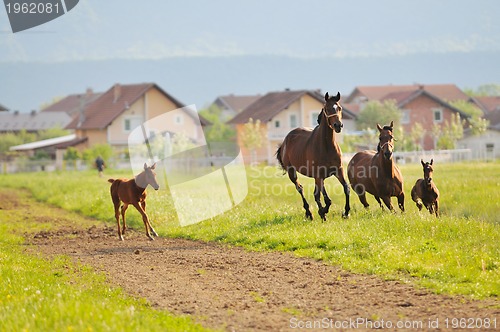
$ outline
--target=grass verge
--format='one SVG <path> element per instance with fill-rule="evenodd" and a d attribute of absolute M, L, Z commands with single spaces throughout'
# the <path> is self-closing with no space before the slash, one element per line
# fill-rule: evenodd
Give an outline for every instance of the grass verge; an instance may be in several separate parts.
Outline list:
<path fill-rule="evenodd" d="M 7 331 L 173 331 L 205 331 L 200 325 L 193 323 L 189 317 L 177 317 L 163 311 L 154 310 L 145 301 L 127 296 L 122 290 L 107 283 L 104 275 L 96 272 L 87 266 L 73 263 L 68 257 L 60 256 L 52 260 L 48 260 L 30 253 L 24 245 L 23 234 L 57 227 L 57 221 L 63 218 L 68 218 L 68 214 L 34 202 L 24 197 L 25 205 L 11 207 L 4 200 L 0 206 L 0 331 Z M 91 222 L 87 219 L 72 215 L 74 222 L 83 224 Z M 52 218 L 52 224 L 36 222 L 42 218 Z"/>

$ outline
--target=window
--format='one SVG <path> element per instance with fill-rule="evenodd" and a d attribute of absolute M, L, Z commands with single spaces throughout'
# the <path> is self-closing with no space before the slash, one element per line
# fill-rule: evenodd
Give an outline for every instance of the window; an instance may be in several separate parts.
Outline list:
<path fill-rule="evenodd" d="M 434 109 L 433 112 L 433 118 L 434 122 L 439 123 L 443 121 L 443 116 L 442 109 Z"/>
<path fill-rule="evenodd" d="M 318 117 L 320 113 L 321 112 L 315 111 L 317 112 L 312 112 L 311 115 L 311 126 L 314 127 L 318 124 L 317 121 Z"/>
<path fill-rule="evenodd" d="M 129 132 L 131 129 L 131 119 L 125 119 L 124 122 L 124 131 Z"/>
<path fill-rule="evenodd" d="M 290 121 L 290 127 L 292 128 L 296 128 L 297 126 L 297 116 L 295 114 L 291 114 L 289 119 Z"/>
<path fill-rule="evenodd" d="M 487 153 L 491 153 L 494 152 L 494 143 L 486 143 L 486 151 Z"/>
<path fill-rule="evenodd" d="M 278 120 L 276 120 L 274 124 L 275 126 L 275 128 L 280 128 L 280 121 Z"/>
<path fill-rule="evenodd" d="M 406 110 L 406 109 L 402 111 L 401 125 L 402 124 L 409 124 L 410 122 L 410 110 Z"/>
<path fill-rule="evenodd" d="M 174 118 L 174 123 L 177 125 L 182 125 L 184 122 L 184 118 L 182 114 L 176 114 Z"/>
<path fill-rule="evenodd" d="M 141 125 L 143 121 L 142 117 L 138 116 L 128 116 L 130 117 L 125 117 L 123 123 L 123 128 L 124 132 L 128 132 L 127 133 L 132 131 L 137 127 Z"/>

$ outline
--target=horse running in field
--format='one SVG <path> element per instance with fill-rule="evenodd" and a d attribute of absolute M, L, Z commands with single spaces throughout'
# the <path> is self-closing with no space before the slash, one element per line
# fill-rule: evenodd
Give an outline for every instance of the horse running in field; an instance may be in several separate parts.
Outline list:
<path fill-rule="evenodd" d="M 145 162 L 144 167 L 144 171 L 139 174 L 133 179 L 110 179 L 107 181 L 111 183 L 110 191 L 115 211 L 115 217 L 117 222 L 119 239 L 123 241 L 124 240 L 123 235 L 127 228 L 126 224 L 125 213 L 129 205 L 133 205 L 138 210 L 142 217 L 146 230 L 146 234 L 150 240 L 155 240 L 151 235 L 158 236 L 152 226 L 146 213 L 146 188 L 149 184 L 157 191 L 159 188 L 154 170 L 156 166 L 156 163 L 149 168 Z M 121 214 L 123 221 L 123 227 L 120 229 L 120 213 L 119 209 L 122 201 Z"/>
<path fill-rule="evenodd" d="M 431 214 L 435 213 L 436 217 L 439 217 L 439 202 L 438 204 L 439 196 L 439 191 L 432 179 L 433 171 L 433 159 L 429 162 L 424 163 L 421 159 L 421 163 L 423 167 L 424 177 L 417 180 L 411 191 L 411 196 L 420 212 L 424 205 Z"/>
<path fill-rule="evenodd" d="M 283 142 L 279 147 L 276 153 L 277 159 L 281 167 L 285 171 L 301 196 L 306 217 L 312 220 L 313 218 L 303 192 L 303 188 L 297 179 L 297 172 L 315 179 L 315 188 L 314 195 L 318 208 L 318 212 L 322 220 L 326 220 L 326 216 L 332 203 L 325 189 L 324 180 L 333 175 L 339 180 L 343 187 L 346 201 L 343 216 L 348 217 L 350 209 L 349 200 L 349 187 L 344 178 L 340 148 L 335 139 L 335 132 L 340 133 L 343 126 L 342 121 L 342 108 L 339 103 L 340 93 L 335 96 L 330 96 L 326 92 L 324 106 L 318 117 L 318 126 L 312 129 L 297 128 L 288 133 Z M 321 205 L 321 193 L 323 194 L 325 206 Z"/>
<path fill-rule="evenodd" d="M 393 121 L 391 124 L 382 128 L 378 123 L 377 128 L 379 132 L 379 143 L 376 151 L 368 150 L 356 153 L 348 164 L 348 177 L 352 187 L 358 196 L 365 209 L 369 207 L 366 197 L 366 192 L 372 194 L 383 209 L 380 198 L 390 210 L 394 211 L 391 201 L 391 197 L 397 197 L 399 208 L 404 211 L 403 177 L 393 158 L 394 143 L 393 130 Z"/>

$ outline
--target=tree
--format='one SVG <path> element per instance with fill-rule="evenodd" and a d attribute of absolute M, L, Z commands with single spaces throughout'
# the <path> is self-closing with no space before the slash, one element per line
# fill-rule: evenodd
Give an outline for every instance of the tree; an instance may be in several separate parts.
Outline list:
<path fill-rule="evenodd" d="M 437 142 L 437 149 L 454 149 L 456 146 L 456 142 L 463 137 L 463 128 L 465 121 L 461 119 L 459 114 L 457 113 L 452 116 L 450 123 L 447 120 L 440 130 Z M 435 130 L 433 127 L 433 132 Z"/>
<path fill-rule="evenodd" d="M 234 141 L 236 135 L 236 131 L 229 125 L 224 122 L 222 114 L 222 109 L 215 105 L 211 105 L 211 106 L 207 108 L 200 111 L 200 114 L 209 121 L 212 123 L 204 131 L 207 142 L 223 142 Z"/>
<path fill-rule="evenodd" d="M 471 117 L 468 119 L 470 126 L 473 135 L 479 135 L 486 131 L 489 125 L 489 121 L 483 118 L 483 111 L 473 104 L 463 100 L 456 100 L 458 101 L 449 102 L 449 104 L 465 113 Z"/>
<path fill-rule="evenodd" d="M 386 125 L 393 121 L 396 125 L 400 123 L 401 116 L 402 112 L 397 106 L 394 100 L 387 100 L 382 103 L 379 101 L 370 101 L 366 103 L 364 107 L 360 112 L 358 116 L 357 123 L 357 128 L 360 130 L 369 129 L 376 129 L 376 124 Z"/>
<path fill-rule="evenodd" d="M 37 138 L 38 140 L 42 140 L 59 137 L 69 135 L 70 133 L 69 131 L 64 129 L 60 127 L 53 127 L 39 132 Z"/>
<path fill-rule="evenodd" d="M 260 120 L 254 121 L 251 117 L 248 122 L 243 125 L 243 129 L 241 135 L 241 141 L 244 147 L 250 150 L 251 154 L 251 161 L 253 164 L 256 160 L 256 150 L 262 146 L 263 140 L 263 135 L 261 129 L 261 124 Z"/>
<path fill-rule="evenodd" d="M 110 145 L 106 144 L 96 144 L 91 148 L 89 148 L 83 151 L 82 157 L 88 164 L 93 165 L 94 165 L 95 159 L 99 156 L 101 156 L 106 162 L 112 157 L 113 153 L 112 147 Z"/>
<path fill-rule="evenodd" d="M 484 84 L 479 86 L 476 90 L 469 88 L 464 89 L 464 91 L 467 95 L 472 96 L 500 96 L 500 84 Z"/>
<path fill-rule="evenodd" d="M 416 150 L 422 150 L 423 143 L 423 139 L 425 132 L 425 130 L 423 126 L 420 122 L 416 122 L 413 126 L 411 130 L 410 136 Z"/>
<path fill-rule="evenodd" d="M 82 158 L 81 154 L 77 149 L 73 147 L 69 147 L 64 154 L 63 159 L 66 160 L 78 160 Z"/>

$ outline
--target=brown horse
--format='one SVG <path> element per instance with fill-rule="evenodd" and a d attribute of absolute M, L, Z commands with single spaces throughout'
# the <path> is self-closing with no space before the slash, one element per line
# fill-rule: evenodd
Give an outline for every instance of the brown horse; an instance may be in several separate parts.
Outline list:
<path fill-rule="evenodd" d="M 394 210 L 391 201 L 391 197 L 397 197 L 399 208 L 404 211 L 403 177 L 393 158 L 394 143 L 393 130 L 393 122 L 388 126 L 381 127 L 378 123 L 377 127 L 380 133 L 377 151 L 364 151 L 356 153 L 348 164 L 348 177 L 352 187 L 366 209 L 369 205 L 366 200 L 366 192 L 373 195 L 382 208 L 383 208 L 380 198 L 390 210 Z"/>
<path fill-rule="evenodd" d="M 439 202 L 438 204 L 439 196 L 439 191 L 432 179 L 433 171 L 433 159 L 429 162 L 424 163 L 421 159 L 421 163 L 423 167 L 424 178 L 418 179 L 412 189 L 411 194 L 412 199 L 416 204 L 419 210 L 420 211 L 424 205 L 431 214 L 435 213 L 436 217 L 439 217 Z"/>
<path fill-rule="evenodd" d="M 306 212 L 306 217 L 312 220 L 313 217 L 309 209 L 309 205 L 304 197 L 302 185 L 297 181 L 297 172 L 315 179 L 315 188 L 314 195 L 318 208 L 318 212 L 322 220 L 325 220 L 331 203 L 324 186 L 324 180 L 333 175 L 339 180 L 343 187 L 346 200 L 343 216 L 348 217 L 350 209 L 349 200 L 349 187 L 344 178 L 340 148 L 335 139 L 335 133 L 340 133 L 343 126 L 342 121 L 342 108 L 339 103 L 340 93 L 331 97 L 326 92 L 324 106 L 318 117 L 318 125 L 313 129 L 296 128 L 288 134 L 276 152 L 276 156 L 282 168 L 286 172 L 302 198 L 304 208 Z M 324 198 L 325 208 L 321 203 L 321 192 Z"/>
<path fill-rule="evenodd" d="M 125 215 L 128 205 L 132 205 L 138 210 L 142 217 L 146 230 L 146 234 L 150 240 L 154 240 L 151 233 L 155 236 L 158 236 L 152 226 L 146 213 L 146 188 L 149 184 L 157 191 L 159 188 L 154 170 L 156 166 L 156 163 L 149 168 L 145 162 L 143 171 L 133 179 L 107 179 L 111 183 L 110 191 L 115 211 L 115 217 L 117 222 L 119 239 L 123 241 L 124 240 L 123 235 L 127 229 Z M 120 215 L 119 208 L 122 201 L 121 212 L 123 222 L 123 229 L 120 228 Z"/>

